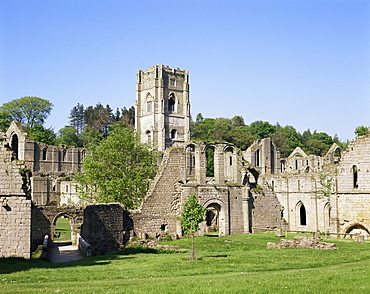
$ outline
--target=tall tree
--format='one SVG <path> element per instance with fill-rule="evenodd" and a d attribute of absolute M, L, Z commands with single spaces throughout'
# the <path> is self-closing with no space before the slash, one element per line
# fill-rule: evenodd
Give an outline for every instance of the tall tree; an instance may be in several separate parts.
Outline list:
<path fill-rule="evenodd" d="M 91 146 L 91 154 L 87 156 L 83 163 L 82 172 L 78 173 L 75 178 L 78 183 L 79 190 L 83 198 L 107 203 L 112 202 L 119 202 L 126 205 L 128 209 L 136 208 L 141 202 L 147 191 L 149 182 L 155 175 L 157 168 L 155 164 L 157 155 L 155 151 L 149 149 L 149 146 L 142 144 L 133 129 L 121 122 L 117 122 L 116 124 L 112 125 L 109 131 L 110 135 L 103 139 L 100 144 Z"/>
<path fill-rule="evenodd" d="M 192 249 L 191 253 L 190 260 L 195 260 L 194 241 L 194 234 L 200 229 L 199 225 L 204 219 L 205 208 L 199 204 L 195 194 L 193 194 L 188 197 L 188 200 L 184 204 L 183 211 L 181 215 L 181 220 L 182 230 L 185 235 L 190 235 L 192 238 Z"/>
<path fill-rule="evenodd" d="M 82 132 L 85 123 L 84 118 L 84 112 L 85 112 L 83 104 L 79 104 L 79 103 L 75 106 L 74 106 L 70 112 L 69 118 L 70 122 L 70 126 L 76 130 L 78 134 Z"/>
<path fill-rule="evenodd" d="M 0 107 L 0 111 L 4 111 L 10 116 L 12 120 L 16 120 L 23 124 L 27 127 L 32 127 L 36 124 L 43 125 L 47 117 L 50 115 L 53 105 L 50 101 L 37 97 L 21 97 L 23 98 L 13 100 L 9 102 L 5 103 Z"/>

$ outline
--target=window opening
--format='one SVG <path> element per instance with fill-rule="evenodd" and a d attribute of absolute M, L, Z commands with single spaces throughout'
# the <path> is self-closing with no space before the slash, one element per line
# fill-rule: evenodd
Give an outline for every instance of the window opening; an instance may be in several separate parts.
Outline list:
<path fill-rule="evenodd" d="M 307 225 L 306 214 L 306 210 L 303 204 L 301 204 L 299 210 L 300 220 L 300 224 L 301 226 L 305 226 Z"/>
<path fill-rule="evenodd" d="M 168 101 L 168 111 L 170 112 L 174 112 L 175 110 L 175 101 L 174 96 L 175 95 L 171 94 Z"/>
<path fill-rule="evenodd" d="M 212 147 L 210 147 L 206 149 L 206 160 L 207 164 L 206 171 L 206 176 L 209 177 L 214 177 L 214 148 Z"/>
<path fill-rule="evenodd" d="M 358 169 L 356 165 L 354 165 L 353 168 L 353 188 L 358 188 Z"/>
<path fill-rule="evenodd" d="M 16 159 L 20 159 L 18 157 L 18 151 L 19 153 L 18 147 L 19 149 L 19 142 L 18 137 L 15 133 L 12 137 L 11 148 L 15 154 L 16 155 Z"/>
<path fill-rule="evenodd" d="M 255 159 L 256 167 L 260 166 L 260 151 L 258 148 L 255 153 Z"/>
<path fill-rule="evenodd" d="M 45 147 L 42 151 L 42 160 L 46 160 L 47 158 L 47 150 Z"/>
<path fill-rule="evenodd" d="M 177 132 L 175 129 L 172 129 L 171 132 L 171 139 L 175 139 L 176 138 Z"/>

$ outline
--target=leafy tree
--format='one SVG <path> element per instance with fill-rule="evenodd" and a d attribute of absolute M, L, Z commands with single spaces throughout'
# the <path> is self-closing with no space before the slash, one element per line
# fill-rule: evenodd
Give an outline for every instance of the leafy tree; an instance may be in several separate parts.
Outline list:
<path fill-rule="evenodd" d="M 37 97 L 21 97 L 23 98 L 13 100 L 9 102 L 5 103 L 0 107 L 0 111 L 8 113 L 12 120 L 16 120 L 21 123 L 28 127 L 32 127 L 36 124 L 43 125 L 47 117 L 49 116 L 52 109 L 53 105 L 50 101 Z"/>
<path fill-rule="evenodd" d="M 195 260 L 194 247 L 194 234 L 200 229 L 199 225 L 204 219 L 205 208 L 199 204 L 195 194 L 193 194 L 188 197 L 188 200 L 184 204 L 183 211 L 181 215 L 181 220 L 182 230 L 185 235 L 192 235 L 192 248 L 190 260 Z"/>
<path fill-rule="evenodd" d="M 82 198 L 93 200 L 99 202 L 118 202 L 126 205 L 126 209 L 132 209 L 137 207 L 141 202 L 146 193 L 150 181 L 155 175 L 157 167 L 154 163 L 156 160 L 156 152 L 149 149 L 149 146 L 142 144 L 133 129 L 121 122 L 118 122 L 110 128 L 110 134 L 97 145 L 91 145 L 90 149 L 91 153 L 85 159 L 82 166 L 82 172 L 77 173 L 75 178 L 78 184 L 78 188 Z"/>
<path fill-rule="evenodd" d="M 36 123 L 33 127 L 30 127 L 26 128 L 29 137 L 38 142 L 44 143 L 50 145 L 55 145 L 55 140 L 56 136 L 53 130 L 51 129 L 47 129 L 41 125 L 40 125 Z"/>
<path fill-rule="evenodd" d="M 235 115 L 237 116 L 234 116 L 231 120 L 232 125 L 236 127 L 241 126 L 245 126 L 244 120 L 245 119 L 241 116 Z"/>
<path fill-rule="evenodd" d="M 260 121 L 256 121 L 250 124 L 250 126 L 252 135 L 256 135 L 259 138 L 266 138 L 272 135 L 276 131 L 276 127 L 267 122 Z"/>
<path fill-rule="evenodd" d="M 135 110 L 134 106 L 132 106 L 128 109 L 126 109 L 126 107 L 123 108 L 121 112 L 121 120 L 128 125 L 134 127 L 135 125 Z"/>
<path fill-rule="evenodd" d="M 2 111 L 0 111 L 0 130 L 6 131 L 10 125 L 11 121 L 11 117 L 8 112 Z"/>
<path fill-rule="evenodd" d="M 80 137 L 78 133 L 78 130 L 72 127 L 67 127 L 60 129 L 57 134 L 56 143 L 57 145 L 62 144 L 64 144 L 70 146 L 82 147 L 82 143 Z"/>
<path fill-rule="evenodd" d="M 357 128 L 356 126 L 355 132 L 356 136 L 361 136 L 368 135 L 369 133 L 369 128 L 364 126 L 358 126 Z"/>
<path fill-rule="evenodd" d="M 82 146 L 89 148 L 90 148 L 91 145 L 98 145 L 103 139 L 103 134 L 102 134 L 97 130 L 91 127 L 86 126 L 82 132 L 81 134 L 81 138 Z"/>

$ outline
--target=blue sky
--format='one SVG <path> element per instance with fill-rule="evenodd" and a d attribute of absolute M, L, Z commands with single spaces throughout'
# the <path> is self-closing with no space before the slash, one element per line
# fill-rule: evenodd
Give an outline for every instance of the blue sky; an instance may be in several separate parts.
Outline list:
<path fill-rule="evenodd" d="M 242 114 L 247 124 L 259 120 L 294 126 L 300 133 L 308 128 L 333 135 L 337 134 L 341 140 L 353 139 L 355 126 L 370 124 L 370 2 L 365 0 L 332 1 L 298 0 L 213 1 L 209 0 L 168 1 L 162 0 L 143 1 L 87 0 L 1 0 L 0 5 L 0 104 L 25 96 L 35 96 L 50 100 L 54 104 L 54 108 L 46 123 L 47 128 L 53 126 L 55 131 L 67 125 L 69 112 L 76 104 L 93 105 L 99 102 L 114 108 L 129 107 L 135 104 L 136 70 L 145 70 L 156 63 L 189 70 L 190 80 L 191 113 L 194 119 L 197 113 L 202 113 L 204 117 L 231 117 Z"/>

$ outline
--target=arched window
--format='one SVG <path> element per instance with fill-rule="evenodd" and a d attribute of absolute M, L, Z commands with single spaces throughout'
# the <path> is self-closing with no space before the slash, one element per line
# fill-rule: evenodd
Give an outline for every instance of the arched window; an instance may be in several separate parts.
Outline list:
<path fill-rule="evenodd" d="M 255 163 L 256 167 L 260 166 L 260 151 L 258 148 L 255 153 Z"/>
<path fill-rule="evenodd" d="M 176 139 L 177 134 L 177 130 L 173 129 L 171 131 L 171 139 Z"/>
<path fill-rule="evenodd" d="M 305 205 L 304 207 L 303 203 L 300 203 L 299 206 L 299 223 L 301 226 L 305 226 L 307 225 L 306 212 Z"/>
<path fill-rule="evenodd" d="M 12 151 L 15 153 L 16 157 L 17 160 L 18 158 L 19 149 L 18 151 L 19 146 L 18 148 L 19 142 L 18 137 L 15 133 L 12 137 L 11 146 Z"/>
<path fill-rule="evenodd" d="M 175 97 L 173 93 L 171 93 L 169 97 L 168 104 L 168 111 L 170 112 L 174 112 L 175 110 Z"/>
<path fill-rule="evenodd" d="M 353 171 L 353 188 L 358 188 L 358 169 L 356 165 L 354 165 L 352 169 Z"/>
<path fill-rule="evenodd" d="M 209 177 L 214 177 L 214 153 L 215 151 L 213 146 L 211 146 L 206 149 L 206 176 Z"/>
<path fill-rule="evenodd" d="M 152 100 L 152 96 L 149 92 L 146 97 L 146 111 L 147 113 L 151 113 L 153 109 L 152 110 L 153 101 L 152 103 L 153 98 Z"/>
<path fill-rule="evenodd" d="M 67 184 L 65 187 L 65 192 L 69 192 L 68 191 L 69 188 Z"/>
<path fill-rule="evenodd" d="M 324 207 L 324 223 L 325 229 L 328 229 L 330 226 L 330 220 L 331 208 L 329 203 L 326 203 Z"/>
<path fill-rule="evenodd" d="M 151 133 L 148 129 L 146 132 L 146 142 L 149 144 L 151 144 Z"/>
<path fill-rule="evenodd" d="M 67 150 L 65 149 L 63 149 L 62 154 L 62 161 L 66 161 Z"/>
<path fill-rule="evenodd" d="M 195 174 L 195 149 L 194 145 L 188 145 L 186 149 L 186 156 L 187 174 L 189 176 L 194 176 Z"/>
<path fill-rule="evenodd" d="M 44 148 L 42 151 L 42 160 L 46 160 L 47 158 L 47 148 Z"/>

